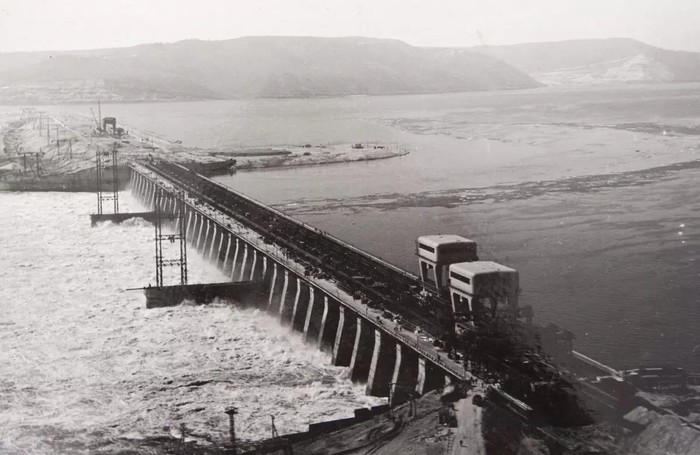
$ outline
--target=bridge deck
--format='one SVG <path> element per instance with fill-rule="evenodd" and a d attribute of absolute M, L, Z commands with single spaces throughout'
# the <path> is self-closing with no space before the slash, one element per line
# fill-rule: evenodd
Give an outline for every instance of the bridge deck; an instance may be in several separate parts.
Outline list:
<path fill-rule="evenodd" d="M 449 304 L 433 293 L 426 302 L 419 297 L 419 292 L 423 287 L 418 278 L 386 262 L 230 189 L 173 163 L 161 162 L 149 165 L 131 165 L 135 171 L 160 187 L 173 194 L 185 191 L 185 201 L 189 207 L 215 223 L 217 227 L 230 232 L 317 289 L 327 294 L 378 330 L 407 346 L 454 378 L 467 379 L 472 376 L 460 362 L 447 357 L 446 353 L 431 344 L 430 338 L 406 327 L 423 327 L 424 333 L 441 338 L 453 321 L 448 316 L 451 311 Z M 594 383 L 579 380 L 580 393 L 603 408 L 616 412 L 619 400 Z M 528 419 L 533 409 L 517 397 L 503 393 L 498 395 L 506 402 L 506 408 Z M 620 372 L 576 352 L 573 357 L 589 369 L 618 377 Z M 404 317 L 404 323 L 398 323 L 393 318 L 385 317 L 386 312 Z M 532 382 L 544 380 L 539 376 L 531 376 Z M 567 376 L 569 372 L 557 370 Z"/>
<path fill-rule="evenodd" d="M 207 202 L 214 208 L 259 233 L 269 240 L 285 248 L 290 255 L 297 257 L 309 265 L 331 274 L 342 288 L 348 289 L 369 304 L 379 305 L 389 310 L 406 317 L 436 336 L 442 337 L 452 324 L 450 304 L 433 293 L 422 300 L 419 294 L 421 283 L 418 278 L 376 257 L 349 245 L 331 236 L 207 178 L 201 176 L 173 163 L 161 162 L 156 166 L 149 166 L 152 170 L 186 190 L 201 202 Z"/>
<path fill-rule="evenodd" d="M 471 375 L 460 362 L 449 358 L 445 352 L 434 347 L 431 340 L 442 335 L 429 330 L 426 326 L 435 326 L 435 322 L 425 320 L 413 314 L 405 312 L 400 313 L 406 322 L 400 323 L 384 316 L 384 309 L 395 309 L 397 305 L 383 305 L 391 297 L 368 288 L 367 284 L 360 280 L 348 275 L 354 271 L 341 270 L 331 267 L 322 267 L 326 273 L 321 275 L 309 273 L 311 268 L 318 268 L 325 260 L 312 255 L 290 255 L 290 247 L 300 253 L 304 253 L 312 240 L 301 240 L 301 245 L 291 243 L 280 235 L 251 222 L 241 223 L 241 213 L 235 208 L 227 207 L 222 192 L 253 201 L 248 198 L 204 177 L 185 171 L 190 177 L 195 176 L 218 189 L 216 195 L 209 195 L 161 168 L 141 166 L 133 163 L 132 168 L 149 178 L 168 191 L 175 193 L 181 189 L 186 189 L 185 202 L 224 229 L 229 230 L 291 271 L 338 300 L 342 304 L 377 328 L 405 344 L 455 377 L 461 379 L 469 379 Z M 334 241 L 329 236 L 260 203 L 254 202 L 259 210 L 283 216 L 314 235 Z M 403 284 L 410 283 L 411 287 L 419 285 L 417 277 L 401 271 L 400 280 Z M 378 259 L 373 268 L 389 269 L 387 273 L 393 276 L 397 273 L 394 266 Z M 382 299 L 381 305 L 369 304 L 367 296 L 372 291 Z M 353 246 L 346 255 L 366 254 Z M 408 330 L 407 327 L 424 327 L 423 331 Z M 317 263 L 310 266 L 307 259 L 317 259 Z M 342 252 L 347 244 L 341 243 L 339 248 Z M 367 255 L 370 260 L 375 260 L 375 256 Z M 413 294 L 413 289 L 403 291 Z"/>

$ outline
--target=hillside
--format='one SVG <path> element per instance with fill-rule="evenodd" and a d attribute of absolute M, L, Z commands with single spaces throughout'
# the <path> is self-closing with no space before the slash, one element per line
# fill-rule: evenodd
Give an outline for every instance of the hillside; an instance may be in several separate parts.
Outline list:
<path fill-rule="evenodd" d="M 359 38 L 250 37 L 224 41 L 206 41 L 192 40 L 169 44 L 149 44 L 126 48 L 85 51 L 0 54 L 0 102 L 69 102 L 93 100 L 138 100 L 326 96 L 349 95 L 379 95 L 526 88 L 539 86 L 528 75 L 492 57 L 463 49 L 429 48 L 414 47 L 400 41 Z"/>
<path fill-rule="evenodd" d="M 651 46 L 632 39 L 622 38 L 594 40 L 576 40 L 556 42 L 522 44 L 506 46 L 480 46 L 469 49 L 501 60 L 525 72 L 545 85 L 586 85 L 627 82 L 700 82 L 700 53 L 667 50 Z"/>

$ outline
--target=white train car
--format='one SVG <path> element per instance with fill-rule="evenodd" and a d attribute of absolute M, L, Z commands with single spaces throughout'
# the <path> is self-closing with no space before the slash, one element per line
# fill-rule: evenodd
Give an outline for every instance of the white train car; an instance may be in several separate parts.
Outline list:
<path fill-rule="evenodd" d="M 476 242 L 457 235 L 426 235 L 418 238 L 416 242 L 416 253 L 419 259 L 420 275 L 421 280 L 425 283 L 433 286 L 439 290 L 447 287 L 448 283 L 448 268 L 450 264 L 478 260 Z"/>

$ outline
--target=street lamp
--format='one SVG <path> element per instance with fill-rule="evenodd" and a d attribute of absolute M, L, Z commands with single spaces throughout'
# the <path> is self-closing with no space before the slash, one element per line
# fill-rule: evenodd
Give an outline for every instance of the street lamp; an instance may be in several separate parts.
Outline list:
<path fill-rule="evenodd" d="M 233 406 L 225 409 L 225 413 L 229 416 L 229 422 L 230 426 L 229 430 L 230 438 L 230 442 L 234 453 L 236 453 L 236 446 L 235 423 L 235 415 L 238 414 L 238 408 Z"/>

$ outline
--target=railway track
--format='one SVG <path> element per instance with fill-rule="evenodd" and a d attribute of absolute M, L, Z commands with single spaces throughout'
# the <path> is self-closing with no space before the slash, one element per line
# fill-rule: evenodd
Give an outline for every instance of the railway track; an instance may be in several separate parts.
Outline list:
<path fill-rule="evenodd" d="M 259 233 L 267 240 L 285 247 L 293 259 L 300 260 L 312 268 L 337 280 L 339 286 L 371 307 L 385 309 L 404 318 L 410 323 L 421 328 L 434 337 L 442 339 L 451 328 L 450 303 L 433 293 L 429 294 L 427 299 L 420 297 L 421 283 L 417 277 L 389 263 L 265 205 L 181 166 L 167 161 L 160 161 L 146 166 L 150 170 L 186 189 L 190 194 Z"/>
<path fill-rule="evenodd" d="M 266 241 L 283 247 L 291 258 L 304 264 L 309 269 L 333 278 L 342 289 L 359 298 L 369 307 L 385 309 L 394 314 L 402 316 L 409 325 L 422 328 L 426 333 L 437 338 L 443 338 L 452 328 L 454 323 L 451 318 L 451 305 L 432 288 L 423 286 L 419 278 L 389 263 L 274 209 L 177 164 L 167 161 L 156 161 L 143 166 L 188 192 L 189 196 L 216 209 L 245 226 L 261 234 Z M 517 398 L 497 389 L 497 404 L 527 422 L 535 418 L 536 411 Z M 615 405 L 615 398 L 586 383 L 584 392 L 610 407 Z M 429 292 L 427 298 L 420 295 L 423 288 Z"/>

